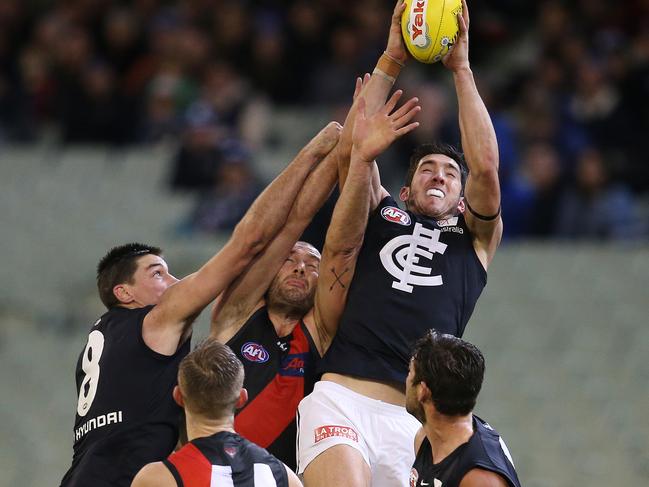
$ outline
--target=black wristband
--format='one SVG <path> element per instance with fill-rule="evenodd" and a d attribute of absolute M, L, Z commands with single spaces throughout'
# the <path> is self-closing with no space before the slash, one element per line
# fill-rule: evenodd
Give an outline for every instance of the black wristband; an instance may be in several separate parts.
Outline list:
<path fill-rule="evenodd" d="M 468 211 L 474 216 L 478 219 L 484 221 L 492 221 L 499 217 L 501 212 L 501 206 L 499 206 L 497 213 L 493 215 L 489 216 L 485 216 L 478 213 L 474 210 L 472 208 L 468 202 L 468 201 L 465 197 L 465 201 Z"/>

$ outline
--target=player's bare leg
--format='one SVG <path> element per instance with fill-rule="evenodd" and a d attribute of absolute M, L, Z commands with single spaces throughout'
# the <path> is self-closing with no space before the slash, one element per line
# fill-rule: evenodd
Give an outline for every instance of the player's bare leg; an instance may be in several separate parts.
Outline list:
<path fill-rule="evenodd" d="M 369 487 L 371 484 L 371 472 L 368 465 L 359 451 L 352 447 L 347 445 L 336 445 L 317 456 L 307 467 L 304 472 L 304 483 L 305 487 L 329 487 L 333 486 L 342 487 Z"/>

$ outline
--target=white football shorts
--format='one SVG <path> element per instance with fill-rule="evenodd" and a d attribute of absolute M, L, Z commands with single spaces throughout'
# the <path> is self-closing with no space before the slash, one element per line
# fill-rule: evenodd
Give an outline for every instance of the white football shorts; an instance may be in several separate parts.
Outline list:
<path fill-rule="evenodd" d="M 298 436 L 297 440 L 298 458 L 298 474 L 302 474 L 311 461 L 326 450 L 340 444 L 348 445 L 359 451 L 370 468 L 372 475 L 372 487 L 401 487 L 409 485 L 409 476 L 415 458 L 414 449 L 414 438 L 421 424 L 402 407 L 369 398 L 331 381 L 320 381 L 315 384 L 314 391 L 300 402 L 298 409 Z"/>

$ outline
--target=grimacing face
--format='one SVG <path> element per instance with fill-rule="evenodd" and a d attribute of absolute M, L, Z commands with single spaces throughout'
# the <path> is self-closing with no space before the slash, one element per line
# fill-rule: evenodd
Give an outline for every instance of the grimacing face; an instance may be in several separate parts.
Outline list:
<path fill-rule="evenodd" d="M 401 200 L 407 203 L 409 210 L 422 215 L 437 219 L 445 219 L 456 215 L 460 210 L 462 187 L 461 172 L 459 164 L 451 158 L 442 154 L 430 154 L 425 156 L 420 160 L 409 187 L 402 187 L 400 194 Z"/>
<path fill-rule="evenodd" d="M 122 284 L 131 296 L 133 301 L 132 302 L 141 306 L 145 306 L 158 304 L 163 294 L 170 286 L 179 280 L 169 273 L 167 265 L 163 258 L 152 254 L 148 254 L 141 257 L 137 261 L 137 268 L 133 276 L 132 283 Z"/>
<path fill-rule="evenodd" d="M 276 304 L 303 309 L 305 313 L 312 307 L 319 274 L 320 254 L 314 247 L 303 242 L 297 242 L 272 282 L 268 292 L 269 304 Z"/>

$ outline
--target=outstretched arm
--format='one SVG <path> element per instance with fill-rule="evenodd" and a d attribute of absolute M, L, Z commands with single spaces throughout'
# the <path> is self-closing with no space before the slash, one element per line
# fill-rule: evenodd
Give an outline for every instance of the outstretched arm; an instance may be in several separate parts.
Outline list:
<path fill-rule="evenodd" d="M 296 199 L 286 224 L 274 239 L 255 259 L 242 275 L 237 278 L 220 297 L 213 309 L 211 323 L 211 335 L 224 343 L 234 336 L 261 303 L 265 294 L 273 279 L 285 261 L 295 243 L 329 196 L 335 185 L 337 177 L 337 161 L 334 154 L 330 153 L 318 167 L 312 171 Z"/>
<path fill-rule="evenodd" d="M 469 37 L 469 14 L 466 0 L 462 0 L 462 13 L 458 14 L 459 36 L 458 41 L 443 60 L 444 65 L 452 71 L 459 105 L 459 118 L 462 142 L 462 146 L 469 169 L 469 175 L 465 186 L 466 222 L 474 237 L 474 246 L 483 266 L 487 268 L 495 253 L 502 235 L 502 221 L 500 217 L 500 188 L 498 174 L 499 157 L 496 135 L 488 112 L 478 92 L 470 66 L 468 55 Z"/>
<path fill-rule="evenodd" d="M 197 315 L 227 287 L 249 265 L 252 260 L 274 237 L 285 223 L 297 195 L 311 169 L 327 155 L 337 143 L 340 129 L 338 124 L 332 123 L 323 129 L 297 156 L 287 167 L 258 197 L 236 227 L 230 239 L 222 249 L 196 272 L 188 276 L 170 287 L 163 295 L 159 304 L 152 309 L 145 318 L 143 325 L 143 337 L 147 346 L 160 353 L 169 355 L 174 353 L 178 346 L 185 338 L 191 324 Z"/>
<path fill-rule="evenodd" d="M 320 267 L 320 275 L 316 291 L 313 321 L 318 339 L 318 347 L 321 355 L 327 350 L 336 332 L 339 320 L 345 305 L 348 291 L 355 269 L 357 257 L 362 245 L 371 204 L 371 182 L 375 163 L 374 159 L 398 138 L 415 129 L 420 124 L 411 121 L 421 108 L 413 104 L 411 99 L 395 111 L 401 92 L 396 92 L 381 109 L 371 116 L 366 116 L 364 99 L 358 98 L 358 113 L 354 124 L 351 160 L 347 181 L 337 202 L 327 234 Z M 310 326 L 310 320 L 305 320 L 306 324 Z"/>
<path fill-rule="evenodd" d="M 340 143 L 308 177 L 289 215 L 286 225 L 266 248 L 256 258 L 240 277 L 235 280 L 217 300 L 212 310 L 211 323 L 211 334 L 224 344 L 237 333 L 256 309 L 262 305 L 264 296 L 273 279 L 285 261 L 293 246 L 330 194 L 337 179 L 337 151 Z M 363 88 L 363 79 L 357 78 L 353 99 L 357 98 Z"/>
<path fill-rule="evenodd" d="M 404 67 L 408 57 L 401 32 L 401 16 L 405 8 L 404 0 L 398 0 L 393 11 L 386 49 L 379 59 L 371 77 L 368 74 L 362 91 L 362 95 L 365 101 L 365 111 L 367 117 L 371 116 L 383 107 L 400 71 Z M 356 103 L 351 109 L 345 122 L 338 149 L 339 155 L 339 188 L 344 188 L 349 168 L 352 144 L 352 133 L 357 110 Z M 371 209 L 375 208 L 378 204 L 388 193 L 381 185 L 378 166 L 373 165 Z"/>

